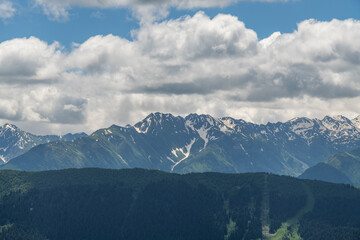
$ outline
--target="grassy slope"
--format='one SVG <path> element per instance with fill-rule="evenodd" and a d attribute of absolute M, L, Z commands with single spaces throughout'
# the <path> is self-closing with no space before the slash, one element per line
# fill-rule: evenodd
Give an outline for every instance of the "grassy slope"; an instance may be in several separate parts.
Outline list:
<path fill-rule="evenodd" d="M 311 191 L 307 184 L 308 183 L 302 183 L 304 189 L 307 194 L 307 201 L 305 207 L 299 210 L 296 215 L 288 220 L 282 224 L 281 228 L 277 230 L 275 234 L 266 236 L 265 239 L 274 240 L 290 239 L 291 240 L 298 240 L 302 239 L 298 233 L 299 223 L 299 219 L 305 214 L 309 212 L 313 209 L 315 203 L 315 199 L 312 192 Z"/>
<path fill-rule="evenodd" d="M 342 153 L 337 154 L 325 161 L 325 163 L 337 169 L 344 174 L 351 180 L 354 185 L 360 186 L 360 156 L 357 150 L 349 153 L 345 152 L 340 152 Z"/>

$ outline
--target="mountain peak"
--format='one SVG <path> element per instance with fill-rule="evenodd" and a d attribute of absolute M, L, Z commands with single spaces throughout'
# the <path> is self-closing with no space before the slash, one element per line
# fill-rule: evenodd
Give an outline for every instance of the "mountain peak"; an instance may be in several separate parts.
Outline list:
<path fill-rule="evenodd" d="M 338 115 L 332 116 L 326 115 L 322 120 L 322 121 L 331 122 L 340 122 L 345 123 L 352 122 L 349 119 L 342 115 Z"/>
<path fill-rule="evenodd" d="M 200 128 L 203 126 L 206 128 L 208 128 L 212 126 L 217 126 L 222 123 L 220 120 L 215 118 L 208 114 L 200 114 L 192 113 L 185 117 L 186 122 L 187 120 L 188 125 L 190 124 L 196 128 Z"/>
<path fill-rule="evenodd" d="M 150 128 L 152 132 L 153 131 L 159 128 L 163 130 L 164 130 L 164 128 L 170 129 L 170 127 L 175 127 L 176 129 L 177 124 L 179 121 L 183 121 L 183 118 L 178 116 L 177 118 L 173 115 L 169 113 L 165 113 L 155 112 L 157 113 L 152 113 L 148 115 L 145 119 L 139 122 L 134 125 L 135 130 L 140 133 L 148 133 L 148 132 Z"/>
<path fill-rule="evenodd" d="M 333 116 L 333 119 L 341 122 L 349 122 L 351 121 L 347 118 L 341 115 L 337 115 Z"/>
<path fill-rule="evenodd" d="M 14 131 L 18 130 L 18 127 L 12 124 L 6 123 L 0 128 L 5 129 L 11 129 L 9 130 Z"/>
<path fill-rule="evenodd" d="M 336 120 L 332 117 L 328 115 L 327 115 L 321 120 L 324 121 L 333 121 Z"/>
<path fill-rule="evenodd" d="M 151 118 L 156 119 L 166 118 L 171 117 L 175 117 L 170 113 L 166 113 L 157 112 L 153 113 L 150 113 L 145 119 Z"/>
<path fill-rule="evenodd" d="M 287 122 L 293 123 L 298 122 L 312 122 L 313 120 L 309 118 L 305 117 L 296 117 L 291 119 Z"/>
<path fill-rule="evenodd" d="M 84 133 L 68 134 L 61 136 L 56 135 L 52 135 L 38 136 L 22 130 L 16 126 L 10 123 L 6 123 L 2 126 L 0 126 L 0 165 L 3 161 L 5 163 L 9 160 L 18 156 L 26 152 L 37 145 L 55 141 L 60 140 L 67 141 L 71 141 L 78 138 L 83 137 L 88 135 Z"/>

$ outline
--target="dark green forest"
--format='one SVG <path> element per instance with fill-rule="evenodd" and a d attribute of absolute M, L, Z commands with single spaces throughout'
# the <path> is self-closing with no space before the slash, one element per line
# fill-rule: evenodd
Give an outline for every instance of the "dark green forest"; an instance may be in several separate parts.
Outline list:
<path fill-rule="evenodd" d="M 149 239 L 163 240 L 220 239 L 228 240 L 243 239 L 272 239 L 274 235 L 285 223 L 303 239 L 360 239 L 360 191 L 352 186 L 343 184 L 332 184 L 319 181 L 305 180 L 263 173 L 236 174 L 204 173 L 182 175 L 139 169 L 109 170 L 99 169 L 67 169 L 69 170 L 37 172 L 0 171 L 0 239 L 9 240 L 61 240 L 67 239 L 71 240 L 120 239 L 132 240 Z M 284 235 L 281 239 L 292 239 Z M 269 233 L 263 230 L 269 228 Z"/>

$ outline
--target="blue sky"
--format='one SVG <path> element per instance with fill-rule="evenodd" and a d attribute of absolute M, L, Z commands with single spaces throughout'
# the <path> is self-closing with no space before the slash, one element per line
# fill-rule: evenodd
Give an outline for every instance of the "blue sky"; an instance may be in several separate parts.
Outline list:
<path fill-rule="evenodd" d="M 28 131 L 40 134 L 61 134 L 81 131 L 90 132 L 114 124 L 123 125 L 136 123 L 152 112 L 162 112 L 185 116 L 190 113 L 209 114 L 215 117 L 228 116 L 256 123 L 284 121 L 297 117 L 322 118 L 326 115 L 344 115 L 352 119 L 360 113 L 360 69 L 360 0 L 146 0 L 0 0 L 0 123 L 11 122 Z"/>
<path fill-rule="evenodd" d="M 59 21 L 45 15 L 39 6 L 36 7 L 32 1 L 20 0 L 12 0 L 13 4 L 17 10 L 14 17 L 0 22 L 0 42 L 14 38 L 35 36 L 49 43 L 56 41 L 60 42 L 64 46 L 71 48 L 71 42 L 81 43 L 85 41 L 90 37 L 98 34 L 103 35 L 111 34 L 118 35 L 124 38 L 131 39 L 131 30 L 139 28 L 139 21 L 132 15 L 132 11 L 127 8 L 117 8 L 71 7 L 68 19 Z M 203 11 L 209 16 L 213 17 L 220 13 L 229 14 L 236 16 L 245 23 L 247 27 L 256 31 L 259 39 L 266 38 L 274 32 L 279 31 L 283 33 L 288 32 L 292 32 L 297 28 L 296 24 L 304 20 L 312 18 L 322 21 L 328 21 L 334 18 L 341 19 L 345 19 L 349 18 L 360 19 L 360 0 L 297 0 L 288 2 L 240 2 L 224 7 L 199 8 L 184 10 L 179 10 L 173 6 L 167 19 L 171 19 L 178 18 L 185 15 L 193 15 L 199 10 Z"/>

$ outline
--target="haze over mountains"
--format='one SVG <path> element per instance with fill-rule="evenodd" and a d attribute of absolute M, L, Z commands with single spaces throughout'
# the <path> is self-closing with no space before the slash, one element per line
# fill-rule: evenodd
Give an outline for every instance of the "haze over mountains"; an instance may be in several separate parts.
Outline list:
<path fill-rule="evenodd" d="M 156 169 L 171 172 L 185 173 L 192 172 L 206 172 L 210 171 L 231 173 L 250 172 L 269 172 L 297 176 L 303 173 L 306 169 L 323 161 L 339 151 L 350 151 L 360 146 L 360 117 L 351 120 L 343 116 L 327 117 L 322 119 L 296 118 L 283 123 L 255 124 L 229 117 L 215 118 L 209 115 L 191 114 L 185 117 L 175 116 L 171 114 L 153 113 L 133 126 L 122 127 L 114 125 L 106 129 L 101 129 L 86 137 L 80 138 L 70 142 L 57 141 L 37 146 L 24 154 L 13 159 L 1 168 L 6 169 L 33 170 L 45 170 L 71 168 L 96 167 L 105 168 L 139 168 Z"/>

